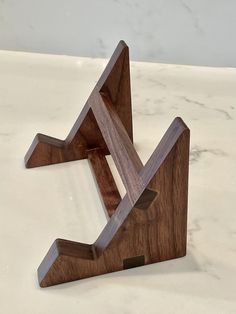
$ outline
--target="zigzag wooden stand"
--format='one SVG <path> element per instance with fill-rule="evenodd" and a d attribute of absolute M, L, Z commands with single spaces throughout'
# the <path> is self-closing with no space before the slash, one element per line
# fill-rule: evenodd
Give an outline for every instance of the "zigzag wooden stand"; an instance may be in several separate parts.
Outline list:
<path fill-rule="evenodd" d="M 25 164 L 27 168 L 35 167 L 88 158 L 93 169 L 108 216 L 108 222 L 96 241 L 92 244 L 88 244 L 59 239 L 55 240 L 38 269 L 39 285 L 44 287 L 148 264 L 184 256 L 186 252 L 188 169 L 189 161 L 189 130 L 180 117 L 176 118 L 172 123 L 145 166 L 144 167 L 133 145 L 129 60 L 128 48 L 122 40 L 118 45 L 103 74 L 92 92 L 66 140 L 61 140 L 41 134 L 37 134 L 25 158 Z M 126 195 L 121 198 L 105 157 L 110 152 L 126 189 Z"/>

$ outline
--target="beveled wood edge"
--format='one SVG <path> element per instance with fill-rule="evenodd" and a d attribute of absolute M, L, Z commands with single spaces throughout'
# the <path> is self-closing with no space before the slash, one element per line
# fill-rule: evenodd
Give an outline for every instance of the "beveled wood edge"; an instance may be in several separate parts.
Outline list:
<path fill-rule="evenodd" d="M 111 57 L 103 72 L 98 81 L 95 87 L 99 92 L 100 92 L 102 88 L 109 76 L 117 61 L 121 54 L 125 51 L 127 51 L 128 54 L 129 49 L 127 45 L 124 41 L 125 40 L 120 40 Z"/>
<path fill-rule="evenodd" d="M 25 167 L 28 168 L 32 168 L 30 165 L 30 160 L 37 147 L 40 143 L 48 145 L 57 147 L 59 149 L 63 149 L 66 141 L 55 138 L 39 133 L 35 135 L 35 137 L 26 154 L 24 158 Z"/>
<path fill-rule="evenodd" d="M 152 178 L 154 173 L 157 171 L 165 159 L 171 151 L 171 150 L 175 145 L 179 138 L 183 133 L 188 133 L 188 137 L 190 137 L 190 130 L 182 119 L 181 117 L 175 117 L 171 124 L 163 136 L 161 140 L 152 154 L 148 160 L 145 165 L 141 170 L 139 174 L 141 176 L 144 185 L 148 185 Z"/>
<path fill-rule="evenodd" d="M 61 256 L 68 256 L 80 259 L 93 260 L 97 259 L 97 257 L 93 245 L 62 239 L 58 238 L 53 242 L 46 255 L 40 264 L 37 271 L 38 277 L 38 279 L 40 287 L 48 287 L 44 283 L 45 276 L 50 272 L 50 268 L 53 266 L 57 259 Z"/>

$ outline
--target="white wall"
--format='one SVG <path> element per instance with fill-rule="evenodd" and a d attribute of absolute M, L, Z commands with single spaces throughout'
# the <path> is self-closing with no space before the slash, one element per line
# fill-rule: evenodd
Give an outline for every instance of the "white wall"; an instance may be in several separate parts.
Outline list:
<path fill-rule="evenodd" d="M 0 0 L 0 49 L 30 51 L 36 52 L 101 57 L 109 57 L 120 38 L 124 39 L 130 47 L 132 59 L 137 60 L 154 61 L 172 63 L 221 66 L 236 66 L 236 43 L 235 39 L 236 21 L 236 0 L 120 0 L 4 0 Z"/>

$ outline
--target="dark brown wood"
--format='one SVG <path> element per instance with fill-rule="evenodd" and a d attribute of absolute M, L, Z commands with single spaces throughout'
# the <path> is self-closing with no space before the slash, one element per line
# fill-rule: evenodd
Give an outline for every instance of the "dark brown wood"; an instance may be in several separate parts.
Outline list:
<path fill-rule="evenodd" d="M 144 167 L 133 145 L 129 65 L 128 48 L 124 42 L 120 42 L 103 74 L 94 89 L 80 115 L 68 136 L 64 141 L 40 134 L 36 136 L 25 158 L 26 167 L 34 167 L 79 159 L 88 158 L 95 176 L 102 200 L 106 209 L 108 221 L 98 238 L 93 244 L 87 244 L 60 239 L 55 240 L 38 269 L 39 285 L 43 287 L 126 269 L 184 256 L 186 251 L 188 175 L 190 131 L 181 118 L 176 118 L 172 123 L 145 166 Z M 126 195 L 121 199 L 120 195 L 105 156 L 110 153 L 112 157 L 126 189 Z"/>
<path fill-rule="evenodd" d="M 105 156 L 99 149 L 95 149 L 88 152 L 88 158 L 94 172 L 96 181 L 97 181 L 98 188 L 101 194 L 105 208 L 109 217 L 111 217 L 115 211 L 121 200 L 121 197 L 113 177 Z"/>
<path fill-rule="evenodd" d="M 101 92 L 105 92 L 112 100 L 112 104 L 122 122 L 127 133 L 131 141 L 133 140 L 132 125 L 132 111 L 131 104 L 130 81 L 129 58 L 129 51 L 127 45 L 122 41 L 120 41 L 106 68 L 87 101 L 82 111 L 65 140 L 56 139 L 42 134 L 37 134 L 25 157 L 25 164 L 27 168 L 35 167 L 53 164 L 70 161 L 84 159 L 88 157 L 88 150 L 98 148 L 102 148 L 105 154 L 109 154 L 106 144 L 97 125 L 96 121 L 92 112 L 91 108 L 94 98 Z"/>
<path fill-rule="evenodd" d="M 94 100 L 92 107 L 93 112 L 97 121 L 99 127 L 107 145 L 111 155 L 115 163 L 124 185 L 131 200 L 133 200 L 135 196 L 139 195 L 139 191 L 141 186 L 141 182 L 138 173 L 143 167 L 142 163 L 126 131 L 125 130 L 123 125 L 117 114 L 112 109 L 110 102 L 109 103 L 99 94 Z"/>

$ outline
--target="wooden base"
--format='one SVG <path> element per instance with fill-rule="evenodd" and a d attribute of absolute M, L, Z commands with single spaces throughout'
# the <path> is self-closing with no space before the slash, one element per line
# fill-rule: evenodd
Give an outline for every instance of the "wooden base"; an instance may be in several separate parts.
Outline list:
<path fill-rule="evenodd" d="M 87 244 L 60 239 L 55 240 L 38 269 L 39 285 L 44 287 L 107 273 L 184 256 L 186 252 L 188 175 L 190 131 L 180 117 L 174 120 L 144 167 L 133 145 L 129 60 L 128 48 L 122 40 L 118 45 L 104 72 L 90 96 L 67 138 L 63 141 L 41 134 L 37 134 L 25 158 L 25 163 L 28 168 L 87 158 L 94 173 L 107 214 L 108 221 L 97 240 L 92 244 Z M 110 152 L 126 189 L 126 194 L 122 200 L 105 157 Z"/>

